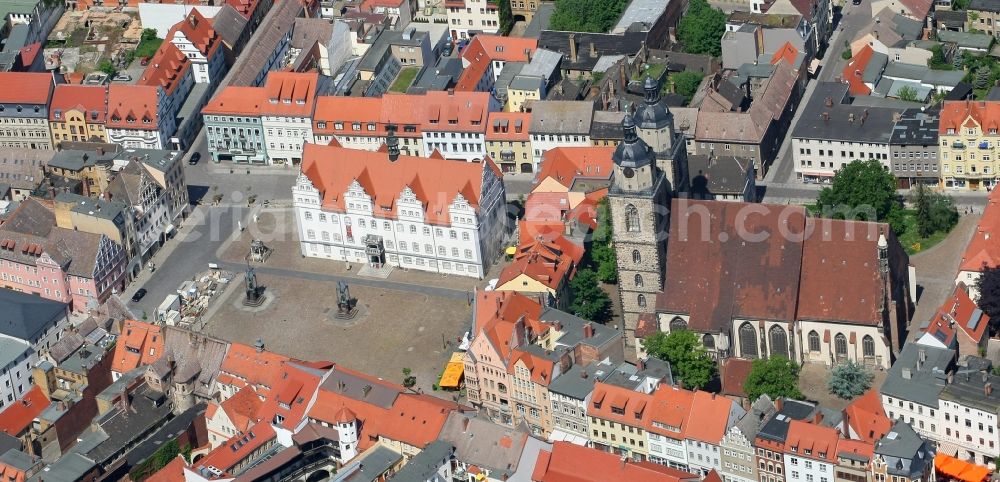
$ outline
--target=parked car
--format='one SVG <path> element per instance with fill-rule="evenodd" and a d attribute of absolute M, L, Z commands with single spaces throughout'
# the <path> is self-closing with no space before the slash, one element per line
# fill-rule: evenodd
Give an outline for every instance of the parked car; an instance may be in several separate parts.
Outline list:
<path fill-rule="evenodd" d="M 113 81 L 118 82 L 131 82 L 133 79 L 131 75 L 127 73 L 119 73 L 114 76 Z"/>
<path fill-rule="evenodd" d="M 200 152 L 194 152 L 189 159 L 189 165 L 196 165 L 199 161 L 201 157 L 201 156 Z"/>
<path fill-rule="evenodd" d="M 147 66 L 150 60 L 150 57 L 146 56 L 145 56 L 140 59 L 140 65 L 143 66 Z"/>
<path fill-rule="evenodd" d="M 132 302 L 139 302 L 147 294 L 147 290 L 145 288 L 141 288 L 135 292 L 131 299 Z"/>

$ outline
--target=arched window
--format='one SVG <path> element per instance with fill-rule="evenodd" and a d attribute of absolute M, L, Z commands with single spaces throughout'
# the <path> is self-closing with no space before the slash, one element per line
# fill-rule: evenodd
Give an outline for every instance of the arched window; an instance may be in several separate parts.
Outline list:
<path fill-rule="evenodd" d="M 846 358 L 847 354 L 847 339 L 843 334 L 839 333 L 835 337 L 835 354 L 838 359 Z"/>
<path fill-rule="evenodd" d="M 638 287 L 643 287 L 643 285 L 644 285 L 642 276 L 640 274 L 636 274 L 634 278 L 635 286 Z"/>
<path fill-rule="evenodd" d="M 634 205 L 628 204 L 625 209 L 625 216 L 626 232 L 637 232 L 641 230 L 638 212 Z"/>
<path fill-rule="evenodd" d="M 641 263 L 641 255 L 639 251 L 637 250 L 633 250 L 632 254 L 632 258 L 634 263 L 637 264 Z"/>
<path fill-rule="evenodd" d="M 863 357 L 875 357 L 875 346 L 874 339 L 869 335 L 865 335 L 862 340 L 863 352 Z"/>
<path fill-rule="evenodd" d="M 640 308 L 645 308 L 646 306 L 646 299 L 644 295 L 640 293 L 637 297 L 637 303 Z"/>
<path fill-rule="evenodd" d="M 809 350 L 817 352 L 820 351 L 820 341 L 819 334 L 814 330 L 809 332 L 808 337 L 808 342 Z"/>
<path fill-rule="evenodd" d="M 679 317 L 675 317 L 670 321 L 669 328 L 670 332 L 673 332 L 681 330 L 687 330 L 687 323 L 683 319 Z"/>
<path fill-rule="evenodd" d="M 739 334 L 741 350 L 741 354 L 743 358 L 751 358 L 755 359 L 759 357 L 756 331 L 749 322 L 744 322 L 739 329 Z"/>
<path fill-rule="evenodd" d="M 771 349 L 771 356 L 778 355 L 789 358 L 787 334 L 784 328 L 775 324 L 769 330 L 769 337 Z"/>
<path fill-rule="evenodd" d="M 707 349 L 715 349 L 715 341 L 711 334 L 704 334 L 702 338 L 702 342 L 703 346 Z"/>

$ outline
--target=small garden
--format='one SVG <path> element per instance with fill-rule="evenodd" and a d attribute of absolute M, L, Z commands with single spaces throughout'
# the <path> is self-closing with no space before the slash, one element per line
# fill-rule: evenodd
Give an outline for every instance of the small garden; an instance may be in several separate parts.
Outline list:
<path fill-rule="evenodd" d="M 420 70 L 418 67 L 412 66 L 410 67 L 403 67 L 392 84 L 389 89 L 390 92 L 401 93 L 406 93 L 409 88 L 412 84 Z"/>

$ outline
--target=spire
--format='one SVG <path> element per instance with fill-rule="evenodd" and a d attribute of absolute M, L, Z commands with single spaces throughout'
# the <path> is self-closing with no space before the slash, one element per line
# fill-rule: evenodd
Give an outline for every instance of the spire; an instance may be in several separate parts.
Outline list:
<path fill-rule="evenodd" d="M 398 158 L 400 154 L 398 143 L 398 139 L 395 134 L 396 128 L 395 124 L 389 124 L 386 126 L 387 132 L 387 138 L 386 143 L 388 150 L 388 154 L 390 162 L 395 162 Z"/>
<path fill-rule="evenodd" d="M 659 84 L 651 76 L 647 75 L 644 84 L 645 98 L 645 102 L 650 105 L 658 103 L 660 100 Z"/>
<path fill-rule="evenodd" d="M 636 126 L 633 120 L 631 115 L 626 114 L 622 122 L 622 126 L 624 135 L 624 142 L 630 144 L 635 143 L 638 138 L 636 130 Z"/>

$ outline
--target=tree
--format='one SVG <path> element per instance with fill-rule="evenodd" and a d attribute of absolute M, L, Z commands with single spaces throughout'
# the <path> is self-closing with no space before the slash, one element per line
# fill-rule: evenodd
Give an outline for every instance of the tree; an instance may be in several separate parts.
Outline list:
<path fill-rule="evenodd" d="M 704 74 L 694 71 L 683 71 L 669 75 L 676 94 L 682 95 L 685 99 L 685 103 L 689 103 L 700 86 Z"/>
<path fill-rule="evenodd" d="M 610 312 L 611 302 L 606 292 L 599 287 L 597 275 L 594 271 L 588 268 L 584 268 L 577 272 L 575 276 L 571 279 L 569 284 L 572 300 L 569 308 L 573 313 L 582 318 L 599 322 L 604 322 L 610 319 Z"/>
<path fill-rule="evenodd" d="M 509 33 L 514 25 L 514 21 L 510 3 L 510 0 L 491 0 L 491 3 L 495 3 L 498 4 L 498 14 L 500 25 L 500 33 L 505 34 Z"/>
<path fill-rule="evenodd" d="M 990 331 L 992 335 L 1000 332 L 1000 267 L 991 267 L 984 265 L 979 277 L 975 284 L 979 297 L 978 305 L 980 309 L 990 317 Z"/>
<path fill-rule="evenodd" d="M 587 265 L 596 270 L 597 278 L 604 283 L 617 283 L 618 277 L 616 253 L 612 245 L 613 222 L 610 213 L 610 208 L 607 196 L 599 202 L 597 209 L 597 227 L 593 233 Z"/>
<path fill-rule="evenodd" d="M 931 69 L 938 70 L 954 70 L 953 65 L 949 63 L 944 54 L 944 52 L 941 44 L 938 44 L 931 47 L 932 56 L 928 61 L 928 65 Z"/>
<path fill-rule="evenodd" d="M 837 171 L 830 187 L 825 187 L 820 193 L 817 204 L 821 216 L 836 219 L 851 219 L 869 221 L 887 222 L 897 234 L 902 233 L 904 225 L 902 221 L 902 210 L 897 198 L 896 181 L 893 175 L 875 159 L 853 161 Z"/>
<path fill-rule="evenodd" d="M 416 383 L 416 377 L 412 375 L 412 369 L 405 367 L 402 369 L 403 377 L 403 386 L 407 388 L 412 388 Z"/>
<path fill-rule="evenodd" d="M 642 340 L 643 347 L 649 355 L 669 362 L 675 379 L 679 379 L 685 388 L 694 389 L 704 387 L 716 377 L 716 365 L 694 332 L 686 330 L 678 330 L 670 333 L 658 332 Z"/>
<path fill-rule="evenodd" d="M 548 26 L 551 30 L 604 33 L 611 29 L 615 24 L 627 5 L 628 0 L 556 0 L 556 5 Z"/>
<path fill-rule="evenodd" d="M 705 54 L 717 57 L 721 55 L 721 38 L 725 32 L 726 14 L 719 10 L 710 6 L 706 0 L 692 0 L 686 13 L 682 17 L 678 26 L 678 38 L 684 48 L 685 52 L 697 54 Z"/>
<path fill-rule="evenodd" d="M 977 89 L 985 89 L 989 87 L 990 83 L 991 72 L 988 66 L 983 65 L 979 67 L 975 70 L 973 86 Z"/>
<path fill-rule="evenodd" d="M 830 393 L 835 395 L 842 399 L 849 400 L 861 395 L 868 390 L 871 386 L 874 375 L 857 362 L 853 361 L 848 362 L 835 366 L 832 371 L 827 386 Z"/>
<path fill-rule="evenodd" d="M 929 197 L 926 194 L 926 188 L 922 183 L 918 183 L 917 188 L 914 194 L 914 202 L 916 209 L 916 223 L 918 236 L 922 238 L 927 238 L 934 232 L 931 226 Z"/>
<path fill-rule="evenodd" d="M 113 76 L 118 72 L 114 65 L 110 60 L 102 60 L 99 64 L 97 68 L 100 71 L 110 76 Z"/>
<path fill-rule="evenodd" d="M 897 91 L 897 95 L 899 99 L 906 101 L 914 102 L 918 101 L 918 95 L 917 90 L 910 86 L 903 86 Z"/>
<path fill-rule="evenodd" d="M 803 395 L 798 388 L 799 372 L 799 366 L 789 359 L 779 355 L 771 357 L 765 360 L 759 359 L 752 362 L 751 369 L 744 383 L 744 391 L 750 400 L 756 400 L 760 395 L 767 394 L 773 399 L 781 397 L 796 399 L 804 399 Z"/>

